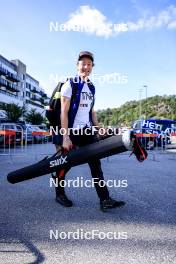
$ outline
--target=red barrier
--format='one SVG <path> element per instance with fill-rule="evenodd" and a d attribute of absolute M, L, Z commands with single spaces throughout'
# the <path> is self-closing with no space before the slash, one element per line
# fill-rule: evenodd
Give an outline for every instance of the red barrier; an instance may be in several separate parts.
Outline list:
<path fill-rule="evenodd" d="M 171 133 L 171 136 L 176 136 L 176 133 Z"/>
<path fill-rule="evenodd" d="M 16 131 L 8 130 L 0 130 L 0 135 L 10 136 L 15 135 L 16 135 Z"/>
<path fill-rule="evenodd" d="M 49 132 L 43 131 L 42 132 L 38 131 L 34 131 L 33 130 L 32 135 L 48 135 L 49 136 L 50 135 Z"/>
<path fill-rule="evenodd" d="M 138 133 L 134 135 L 136 135 L 136 137 L 144 137 L 155 138 L 159 136 L 156 134 L 152 134 L 142 133 Z"/>

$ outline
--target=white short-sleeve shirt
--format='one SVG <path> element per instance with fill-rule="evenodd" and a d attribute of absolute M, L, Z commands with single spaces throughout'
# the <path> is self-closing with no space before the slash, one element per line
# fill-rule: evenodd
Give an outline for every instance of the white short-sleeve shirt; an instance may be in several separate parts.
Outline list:
<path fill-rule="evenodd" d="M 90 90 L 87 84 L 88 83 L 84 83 L 81 93 L 80 101 L 77 113 L 75 117 L 74 123 L 73 126 L 74 129 L 78 129 L 82 128 L 86 126 L 90 126 L 89 114 L 91 107 L 91 106 L 93 99 L 93 95 Z M 61 95 L 66 97 L 71 98 L 72 94 L 72 88 L 69 80 L 62 86 L 61 91 Z"/>

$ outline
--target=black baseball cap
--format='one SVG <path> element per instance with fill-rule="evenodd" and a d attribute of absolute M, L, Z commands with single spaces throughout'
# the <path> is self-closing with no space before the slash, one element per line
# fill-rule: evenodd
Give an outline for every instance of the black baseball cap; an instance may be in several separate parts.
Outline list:
<path fill-rule="evenodd" d="M 81 51 L 79 54 L 78 61 L 80 61 L 83 57 L 87 57 L 88 58 L 93 62 L 94 62 L 94 56 L 91 52 L 87 51 Z"/>

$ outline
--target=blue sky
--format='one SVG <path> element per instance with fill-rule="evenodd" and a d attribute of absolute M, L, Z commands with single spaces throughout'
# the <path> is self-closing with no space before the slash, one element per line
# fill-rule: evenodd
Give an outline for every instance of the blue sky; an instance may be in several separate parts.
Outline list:
<path fill-rule="evenodd" d="M 148 85 L 147 92 L 148 96 L 168 94 L 176 94 L 176 2 L 164 0 L 149 1 L 137 0 L 117 0 L 86 1 L 53 0 L 21 1 L 10 0 L 1 2 L 0 31 L 1 35 L 0 48 L 0 54 L 9 59 L 13 59 L 18 58 L 26 64 L 28 73 L 38 80 L 50 96 L 55 85 L 54 78 L 62 76 L 68 76 L 76 74 L 76 62 L 79 51 L 84 50 L 89 50 L 93 52 L 95 57 L 95 66 L 93 72 L 97 76 L 109 75 L 117 72 L 121 77 L 125 76 L 127 82 L 110 83 L 106 82 L 104 84 L 97 80 L 95 82 L 97 94 L 96 97 L 96 109 L 118 107 L 127 101 L 139 99 L 140 95 L 139 91 L 144 85 Z M 50 22 L 61 24 L 72 25 L 93 26 L 91 33 L 84 30 L 80 32 L 72 30 L 68 31 L 50 31 Z M 127 30 L 122 32 L 108 31 L 107 23 L 118 24 L 126 24 Z M 145 98 L 145 91 L 144 87 L 140 97 Z M 103 30 L 99 30 L 100 22 L 104 26 Z"/>

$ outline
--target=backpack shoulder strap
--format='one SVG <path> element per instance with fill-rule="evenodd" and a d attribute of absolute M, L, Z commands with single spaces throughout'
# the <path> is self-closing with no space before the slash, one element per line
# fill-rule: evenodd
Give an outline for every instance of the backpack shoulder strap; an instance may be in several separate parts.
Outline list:
<path fill-rule="evenodd" d="M 73 80 L 71 77 L 70 82 L 72 89 L 72 95 L 70 104 L 69 115 L 69 127 L 72 127 L 74 122 L 75 117 L 77 113 L 79 106 L 80 99 L 81 95 L 81 93 L 84 83 L 79 80 L 75 77 Z"/>
<path fill-rule="evenodd" d="M 93 95 L 94 97 L 95 93 L 95 87 L 92 82 L 88 79 L 88 80 L 87 84 L 89 88 Z"/>
<path fill-rule="evenodd" d="M 93 98 L 90 111 L 90 113 L 93 107 L 94 107 L 95 99 L 95 87 L 92 82 L 88 79 L 88 86 L 90 90 L 93 95 Z"/>
<path fill-rule="evenodd" d="M 73 78 L 69 78 L 70 83 L 72 90 L 72 95 L 71 99 L 72 101 L 75 100 L 77 92 L 78 92 L 78 83 L 74 81 L 74 79 Z"/>
<path fill-rule="evenodd" d="M 59 82 L 53 91 L 53 92 L 50 99 L 49 104 L 50 106 L 53 105 L 53 101 L 59 99 L 60 98 L 60 94 L 61 88 L 63 84 L 62 82 Z"/>

